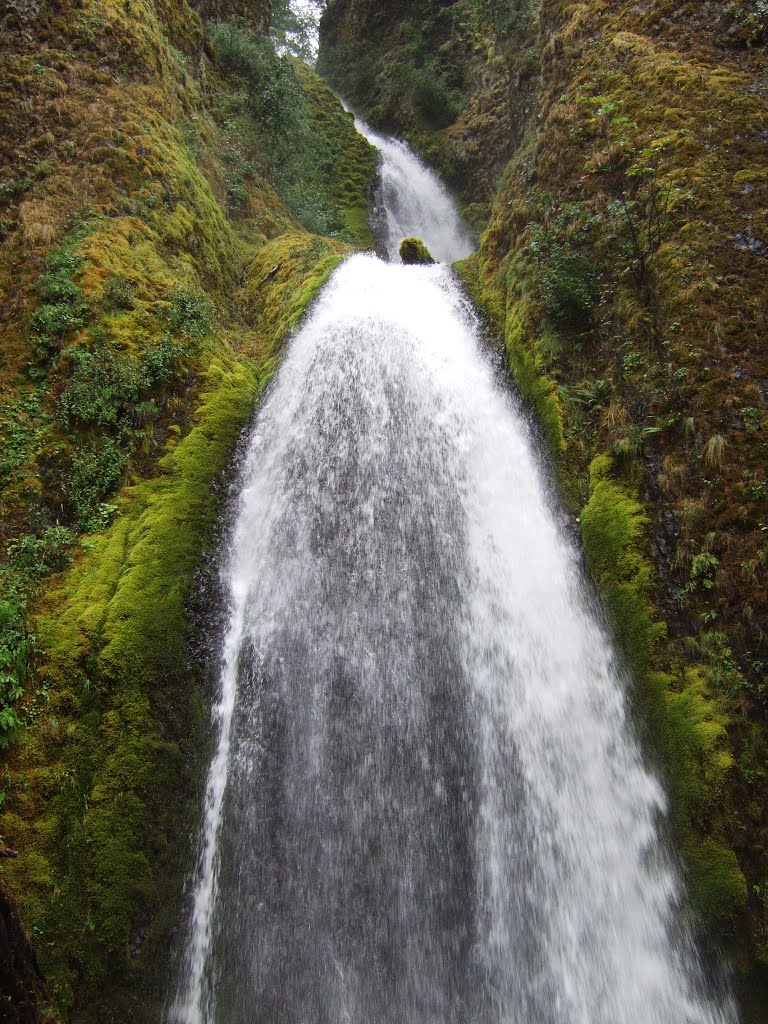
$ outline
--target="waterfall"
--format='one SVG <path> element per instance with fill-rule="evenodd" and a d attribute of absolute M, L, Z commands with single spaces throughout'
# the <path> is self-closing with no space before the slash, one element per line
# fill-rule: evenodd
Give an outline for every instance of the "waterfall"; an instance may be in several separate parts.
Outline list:
<path fill-rule="evenodd" d="M 390 261 L 399 262 L 399 248 L 403 238 L 416 236 L 422 239 L 436 260 L 448 263 L 463 259 L 471 254 L 475 247 L 472 238 L 458 216 L 451 198 L 439 180 L 415 155 L 405 142 L 377 135 L 362 119 L 355 117 L 355 128 L 381 153 L 380 184 L 376 202 L 380 208 L 373 211 L 374 221 L 381 224 L 383 249 Z"/>
<path fill-rule="evenodd" d="M 252 430 L 234 524 L 221 569 L 231 605 L 214 716 L 217 744 L 209 773 L 191 919 L 181 978 L 167 1020 L 177 1024 L 722 1024 L 736 1020 L 729 997 L 710 993 L 682 912 L 679 875 L 657 832 L 666 802 L 659 782 L 645 766 L 629 719 L 623 681 L 570 542 L 560 527 L 518 403 L 495 378 L 474 315 L 447 266 L 408 267 L 357 254 L 336 271 L 292 344 Z M 404 145 L 377 141 L 384 155 L 383 181 L 405 177 L 410 187 L 387 199 L 393 247 L 399 231 L 418 234 L 444 259 L 465 255 L 468 239 L 446 195 Z M 449 204 L 433 219 L 435 193 Z"/>

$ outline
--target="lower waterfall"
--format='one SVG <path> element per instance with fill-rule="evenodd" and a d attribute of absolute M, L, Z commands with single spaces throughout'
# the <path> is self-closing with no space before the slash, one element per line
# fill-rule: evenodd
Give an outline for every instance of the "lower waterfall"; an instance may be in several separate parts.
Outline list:
<path fill-rule="evenodd" d="M 657 838 L 656 820 L 664 805 L 662 790 L 641 762 L 611 650 L 580 579 L 577 558 L 551 511 L 524 420 L 481 352 L 477 324 L 448 269 L 391 266 L 371 256 L 354 256 L 338 270 L 292 345 L 253 431 L 227 564 L 231 609 L 217 712 L 220 739 L 208 785 L 206 825 L 185 974 L 169 1019 L 187 1024 L 514 1022 L 529 1024 L 674 1024 L 731 1020 L 732 1012 L 703 995 L 694 948 L 676 919 L 679 881 Z"/>

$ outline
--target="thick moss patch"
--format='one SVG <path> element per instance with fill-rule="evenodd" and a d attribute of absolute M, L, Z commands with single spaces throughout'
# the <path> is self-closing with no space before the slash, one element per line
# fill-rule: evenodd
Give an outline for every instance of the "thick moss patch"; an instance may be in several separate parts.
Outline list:
<path fill-rule="evenodd" d="M 303 231 L 280 193 L 292 197 L 269 154 L 273 140 L 251 116 L 271 96 L 268 77 L 245 94 L 205 41 L 203 24 L 187 4 L 64 1 L 0 14 L 7 51 L 0 86 L 0 292 L 7 300 L 0 309 L 1 387 L 10 399 L 0 418 L 0 511 L 8 555 L 0 565 L 0 650 L 12 652 L 11 707 L 25 727 L 4 729 L 0 740 L 19 738 L 0 775 L 0 836 L 20 857 L 0 862 L 0 884 L 15 900 L 49 983 L 51 1019 L 156 1021 L 198 800 L 205 734 L 202 682 L 190 661 L 188 601 L 217 510 L 215 482 L 277 361 L 281 346 L 329 274 L 353 247 Z M 363 213 L 376 158 L 336 99 L 312 72 L 284 61 L 304 118 L 310 118 L 330 225 L 340 238 L 371 244 Z M 243 13 L 235 2 L 200 6 L 221 16 Z M 259 52 L 276 67 L 269 43 L 250 26 Z M 280 107 L 269 124 L 278 134 L 286 127 Z"/>
<path fill-rule="evenodd" d="M 503 327 L 511 371 L 544 426 L 566 502 L 582 518 L 585 543 L 625 659 L 639 679 L 635 691 L 650 740 L 663 755 L 672 790 L 676 837 L 685 848 L 694 901 L 744 976 L 768 957 L 768 746 L 766 728 L 768 700 L 765 430 L 766 348 L 756 343 L 765 314 L 766 179 L 759 169 L 768 120 L 764 82 L 768 57 L 750 5 L 715 1 L 702 19 L 701 4 L 662 2 L 619 9 L 601 2 L 541 4 L 538 31 L 525 39 L 539 47 L 541 76 L 528 110 L 510 133 L 516 148 L 505 169 L 478 255 L 461 270 L 471 293 Z M 356 0 L 334 0 L 333 45 L 350 47 Z M 491 144 L 497 128 L 478 124 L 477 148 Z M 590 481 L 595 458 L 610 459 L 610 470 Z M 488 107 L 494 121 L 507 106 L 502 96 Z M 755 973 L 755 980 L 765 1004 L 765 974 Z"/>
<path fill-rule="evenodd" d="M 293 330 L 333 271 L 354 249 L 348 244 L 297 231 L 283 235 L 262 250 L 248 269 L 242 300 L 243 314 L 256 325 L 262 351 L 274 352 L 277 343 Z"/>
<path fill-rule="evenodd" d="M 158 984 L 165 940 L 186 846 L 193 821 L 197 746 L 201 741 L 200 697 L 187 654 L 188 623 L 185 610 L 194 571 L 217 509 L 210 482 L 222 468 L 264 382 L 253 369 L 223 354 L 212 361 L 203 379 L 201 400 L 191 432 L 160 463 L 161 476 L 128 489 L 121 498 L 122 512 L 113 526 L 91 542 L 90 548 L 49 594 L 34 618 L 43 654 L 37 673 L 41 694 L 36 725 L 14 757 L 4 834 L 20 851 L 20 858 L 2 870 L 35 937 L 55 1002 L 61 1009 L 86 1005 L 82 1019 L 107 1020 L 115 1007 L 129 1008 L 135 1019 L 153 1019 L 145 1007 L 153 976 Z M 143 992 L 131 994 L 132 980 L 142 978 Z"/>
<path fill-rule="evenodd" d="M 703 667 L 685 668 L 662 646 L 667 632 L 653 601 L 653 569 L 646 553 L 648 519 L 638 501 L 612 475 L 612 460 L 606 455 L 597 457 L 590 466 L 591 496 L 580 517 L 585 557 L 597 584 L 618 649 L 633 677 L 642 727 L 663 768 L 672 800 L 672 824 L 686 863 L 691 902 L 709 928 L 730 928 L 746 903 L 746 880 L 726 839 L 732 832 L 733 809 L 727 796 L 727 782 L 734 760 L 728 749 L 727 720 L 722 699 L 717 696 L 712 675 Z"/>

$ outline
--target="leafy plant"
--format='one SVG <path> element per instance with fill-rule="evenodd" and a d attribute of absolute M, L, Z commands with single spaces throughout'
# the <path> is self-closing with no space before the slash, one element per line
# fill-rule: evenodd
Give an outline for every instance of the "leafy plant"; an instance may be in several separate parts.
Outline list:
<path fill-rule="evenodd" d="M 100 513 L 100 507 L 104 499 L 117 488 L 128 460 L 128 455 L 123 446 L 115 439 L 105 436 L 96 441 L 87 441 L 76 448 L 73 454 L 71 465 L 64 484 L 66 493 L 79 530 L 94 531 L 103 527 L 103 517 Z"/>
<path fill-rule="evenodd" d="M 256 35 L 243 20 L 235 19 L 212 26 L 210 30 L 210 42 L 224 70 L 239 77 L 246 87 L 247 104 L 251 115 L 261 126 L 266 135 L 276 142 L 289 136 L 297 111 L 302 107 L 302 96 L 288 56 L 277 53 L 270 39 Z"/>
<path fill-rule="evenodd" d="M 74 367 L 72 378 L 58 400 L 59 415 L 67 426 L 75 424 L 86 425 L 113 426 L 135 417 L 138 405 L 141 382 L 140 368 L 131 360 L 102 343 L 93 349 L 77 348 L 69 354 Z"/>
<path fill-rule="evenodd" d="M 23 682 L 27 673 L 29 655 L 35 639 L 25 628 L 23 607 L 6 602 L 0 602 L 0 749 L 9 749 L 23 724 L 17 710 L 17 704 L 23 693 Z"/>
<path fill-rule="evenodd" d="M 420 69 L 414 74 L 412 88 L 412 97 L 415 108 L 428 123 L 436 128 L 444 128 L 453 123 L 457 118 L 459 111 L 447 87 L 432 68 L 427 66 Z"/>
<path fill-rule="evenodd" d="M 570 400 L 589 409 L 599 408 L 607 404 L 610 399 L 613 388 L 612 382 L 607 379 L 599 379 L 572 389 L 570 393 Z"/>
<path fill-rule="evenodd" d="M 306 0 L 300 5 L 288 0 L 272 0 L 270 24 L 270 30 L 278 51 L 289 53 L 311 63 L 316 55 L 319 18 L 326 6 L 325 0 Z"/>
<path fill-rule="evenodd" d="M 761 429 L 762 421 L 762 415 L 760 409 L 753 407 L 746 407 L 741 409 L 741 414 L 748 429 L 754 431 L 758 431 Z"/>
<path fill-rule="evenodd" d="M 677 592 L 677 599 L 681 604 L 700 587 L 706 590 L 711 590 L 714 586 L 713 573 L 719 565 L 719 559 L 709 552 L 703 551 L 692 559 L 689 582 Z"/>
<path fill-rule="evenodd" d="M 102 294 L 103 301 L 109 307 L 116 310 L 131 310 L 134 306 L 135 285 L 122 276 L 112 274 L 107 277 Z"/>
<path fill-rule="evenodd" d="M 639 140 L 640 126 L 622 113 L 623 100 L 608 100 L 603 96 L 581 97 L 581 103 L 593 111 L 592 123 L 597 133 L 603 137 L 604 149 L 585 165 L 587 172 L 599 178 L 603 189 L 609 198 L 608 213 L 623 235 L 628 262 L 627 273 L 634 277 L 641 296 L 647 305 L 652 305 L 653 262 L 667 232 L 675 190 L 665 180 L 662 167 L 663 144 L 657 139 L 644 146 Z"/>
<path fill-rule="evenodd" d="M 559 234 L 540 225 L 533 225 L 529 249 L 538 272 L 537 282 L 546 317 L 559 326 L 575 325 L 588 319 L 595 304 L 598 273 L 579 245 L 563 239 Z"/>
<path fill-rule="evenodd" d="M 645 365 L 646 359 L 642 353 L 635 351 L 631 351 L 626 354 L 623 359 L 623 374 L 626 378 Z"/>
<path fill-rule="evenodd" d="M 761 479 L 755 474 L 750 474 L 748 470 L 742 473 L 744 491 L 745 495 L 752 501 L 759 501 L 765 498 L 768 489 L 768 485 L 765 479 Z"/>
<path fill-rule="evenodd" d="M 171 332 L 185 339 L 202 339 L 211 333 L 215 320 L 213 309 L 207 296 L 200 290 L 177 288 L 170 292 L 168 296 L 170 303 L 164 315 Z"/>
<path fill-rule="evenodd" d="M 43 304 L 33 318 L 32 325 L 33 336 L 40 356 L 47 359 L 69 334 L 85 325 L 91 316 L 91 306 L 74 280 L 74 275 L 82 265 L 82 258 L 65 249 L 55 249 L 46 258 L 45 271 L 37 281 L 35 289 Z"/>
<path fill-rule="evenodd" d="M 34 576 L 42 576 L 53 570 L 61 571 L 70 560 L 68 553 L 69 549 L 75 542 L 75 536 L 69 528 L 58 525 L 45 529 L 41 536 L 27 535 L 11 542 L 7 549 L 9 560 L 19 568 L 29 571 Z"/>

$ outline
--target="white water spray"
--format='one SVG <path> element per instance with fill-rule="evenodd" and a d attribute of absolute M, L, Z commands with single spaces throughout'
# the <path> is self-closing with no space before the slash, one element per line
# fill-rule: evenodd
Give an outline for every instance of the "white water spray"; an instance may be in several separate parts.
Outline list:
<path fill-rule="evenodd" d="M 611 1024 L 730 1024 L 735 1018 L 729 999 L 707 996 L 694 946 L 678 916 L 678 878 L 656 835 L 664 795 L 641 761 L 612 654 L 579 575 L 576 554 L 556 526 L 522 415 L 496 381 L 480 346 L 477 323 L 446 267 L 412 268 L 355 255 L 337 271 L 293 343 L 253 431 L 231 543 L 224 568 L 232 611 L 222 659 L 221 693 L 215 714 L 218 744 L 209 777 L 193 914 L 181 983 L 169 1017 L 176 1024 Z M 452 242 L 409 223 L 418 215 L 406 202 L 401 220 L 445 260 L 465 254 L 455 213 Z"/>

